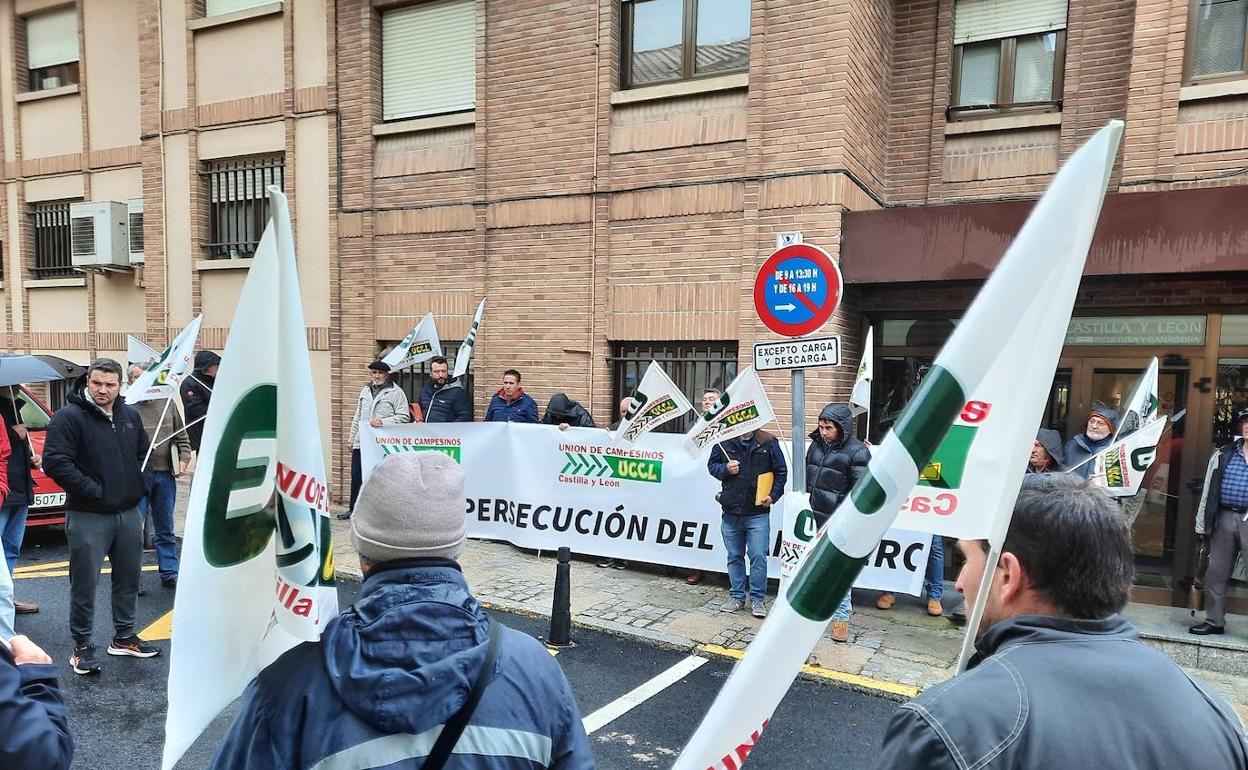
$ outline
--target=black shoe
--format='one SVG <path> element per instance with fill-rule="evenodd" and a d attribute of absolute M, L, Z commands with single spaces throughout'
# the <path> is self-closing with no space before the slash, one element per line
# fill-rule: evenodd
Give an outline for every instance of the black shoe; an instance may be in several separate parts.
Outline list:
<path fill-rule="evenodd" d="M 608 558 L 604 559 L 600 559 L 595 565 L 599 568 L 610 568 L 613 564 L 613 560 Z"/>
<path fill-rule="evenodd" d="M 158 647 L 148 644 L 133 634 L 127 637 L 114 638 L 107 650 L 108 654 L 116 656 L 128 656 L 142 658 L 149 658 L 159 655 L 161 651 Z"/>
<path fill-rule="evenodd" d="M 350 519 L 352 515 L 352 511 L 348 510 L 336 514 L 336 518 L 339 520 L 346 520 Z"/>
<path fill-rule="evenodd" d="M 176 589 L 177 583 L 177 576 L 166 578 L 162 578 L 161 583 L 162 587 L 172 589 Z"/>
<path fill-rule="evenodd" d="M 94 675 L 100 673 L 101 667 L 96 657 L 96 646 L 90 643 L 80 646 L 76 646 L 73 654 L 70 659 L 70 664 L 74 672 L 81 675 Z"/>
<path fill-rule="evenodd" d="M 1189 628 L 1189 633 L 1196 635 L 1220 635 L 1225 633 L 1225 628 L 1221 626 L 1212 625 L 1209 621 L 1205 621 Z"/>

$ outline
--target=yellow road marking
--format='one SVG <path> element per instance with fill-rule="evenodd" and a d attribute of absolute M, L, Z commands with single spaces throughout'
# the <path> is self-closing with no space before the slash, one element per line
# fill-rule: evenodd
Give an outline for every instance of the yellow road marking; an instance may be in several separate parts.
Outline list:
<path fill-rule="evenodd" d="M 910 698 L 916 697 L 921 690 L 913 687 L 811 665 L 804 665 L 801 671 L 816 677 L 844 683 L 857 687 Z M 739 660 L 744 657 L 745 651 L 709 644 L 697 645 L 697 650 L 710 654 Z"/>
<path fill-rule="evenodd" d="M 144 641 L 166 640 L 171 639 L 172 633 L 173 611 L 171 610 L 152 623 L 137 635 Z"/>
<path fill-rule="evenodd" d="M 558 649 L 548 646 L 546 648 L 549 653 L 552 657 L 558 655 L 560 651 Z"/>
<path fill-rule="evenodd" d="M 57 570 L 41 572 L 35 572 L 19 574 L 14 574 L 12 579 L 29 579 L 59 577 L 65 577 L 69 575 L 69 570 Z M 148 565 L 140 567 L 142 572 L 153 572 L 160 568 L 156 565 Z M 111 574 L 112 568 L 102 568 L 100 574 Z"/>
<path fill-rule="evenodd" d="M 39 564 L 29 565 L 15 568 L 13 571 L 14 574 L 43 571 L 51 569 L 69 567 L 69 561 L 61 561 Z"/>

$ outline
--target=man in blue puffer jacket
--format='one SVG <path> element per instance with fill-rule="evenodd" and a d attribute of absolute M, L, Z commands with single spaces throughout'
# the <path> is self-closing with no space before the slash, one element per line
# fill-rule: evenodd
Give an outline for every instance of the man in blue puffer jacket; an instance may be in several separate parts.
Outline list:
<path fill-rule="evenodd" d="M 462 710 L 481 676 L 484 690 L 444 767 L 582 770 L 595 766 L 575 700 L 560 667 L 536 639 L 502 626 L 496 661 L 489 668 L 491 622 L 472 595 L 455 560 L 462 551 L 466 530 L 462 471 L 454 460 L 438 452 L 393 454 L 376 466 L 360 493 L 350 527 L 366 579 L 358 602 L 327 625 L 321 640 L 295 646 L 257 676 L 245 693 L 241 709 L 211 767 L 233 770 L 328 767 L 422 768 L 442 729 Z"/>
<path fill-rule="evenodd" d="M 520 384 L 521 376 L 518 370 L 509 369 L 504 372 L 500 390 L 492 397 L 485 416 L 485 422 L 518 422 L 535 424 L 539 422 L 538 408 L 534 400 L 526 394 Z"/>

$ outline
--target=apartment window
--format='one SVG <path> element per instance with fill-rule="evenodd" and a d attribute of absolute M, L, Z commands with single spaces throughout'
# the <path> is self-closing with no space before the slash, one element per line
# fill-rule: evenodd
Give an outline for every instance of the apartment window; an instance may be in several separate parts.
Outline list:
<path fill-rule="evenodd" d="M 979 116 L 990 112 L 1061 108 L 1066 35 L 1066 0 L 958 0 L 955 7 L 955 18 L 951 116 Z"/>
<path fill-rule="evenodd" d="M 204 174 L 207 182 L 209 203 L 209 238 L 205 246 L 211 258 L 245 258 L 254 253 L 269 219 L 269 205 L 266 188 L 272 185 L 284 190 L 284 156 L 256 156 L 208 161 Z"/>
<path fill-rule="evenodd" d="M 697 410 L 703 391 L 711 387 L 723 391 L 737 375 L 738 344 L 734 341 L 717 342 L 613 342 L 611 356 L 613 396 L 611 414 L 595 420 L 605 427 L 618 420 L 618 403 L 635 391 L 651 361 L 657 361 Z M 691 413 L 678 420 L 673 420 L 655 430 L 675 433 L 688 431 L 695 419 L 695 415 Z"/>
<path fill-rule="evenodd" d="M 476 32 L 474 0 L 436 0 L 385 12 L 381 16 L 382 86 L 383 120 L 393 120 L 468 111 L 475 109 L 476 73 Z"/>
<path fill-rule="evenodd" d="M 47 90 L 78 83 L 79 77 L 79 53 L 77 12 L 75 7 L 62 9 L 30 16 L 25 19 L 28 80 L 28 91 Z"/>
<path fill-rule="evenodd" d="M 204 11 L 204 16 L 209 17 L 242 11 L 268 4 L 273 0 L 205 0 Z"/>
<path fill-rule="evenodd" d="M 622 5 L 623 21 L 623 87 L 628 88 L 747 71 L 749 63 L 750 23 L 750 0 L 624 0 Z"/>
<path fill-rule="evenodd" d="M 418 404 L 421 392 L 430 379 L 430 363 L 425 361 L 392 374 L 392 378 L 406 394 L 410 404 Z M 462 346 L 461 342 L 449 342 L 442 340 L 442 355 L 447 359 L 449 370 L 453 372 L 457 356 Z M 475 404 L 472 369 L 470 366 L 469 372 L 460 378 L 461 384 L 467 392 L 475 415 Z M 382 352 L 389 350 L 399 343 L 397 339 L 382 344 Z"/>
<path fill-rule="evenodd" d="M 1248 75 L 1248 0 L 1193 0 L 1191 8 L 1187 56 L 1187 81 L 1192 81 L 1241 77 Z"/>
<path fill-rule="evenodd" d="M 34 263 L 33 270 L 36 278 L 49 278 L 76 275 L 72 263 L 70 213 L 70 201 L 31 203 L 30 210 L 34 250 Z"/>

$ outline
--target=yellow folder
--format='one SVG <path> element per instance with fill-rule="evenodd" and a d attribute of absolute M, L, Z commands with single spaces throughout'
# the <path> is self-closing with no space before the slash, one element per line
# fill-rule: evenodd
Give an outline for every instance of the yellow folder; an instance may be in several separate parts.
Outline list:
<path fill-rule="evenodd" d="M 757 477 L 757 487 L 755 503 L 756 506 L 761 506 L 766 499 L 770 496 L 774 482 L 774 472 L 764 472 Z"/>

